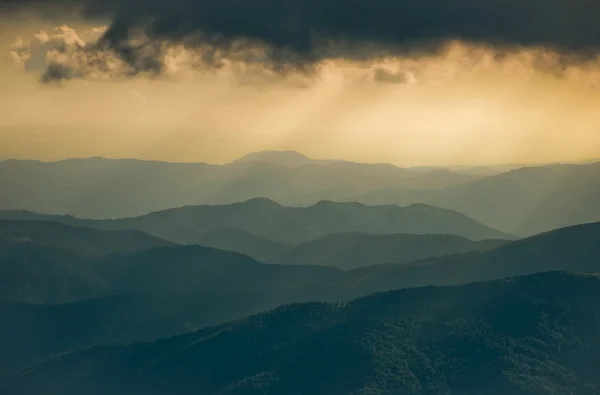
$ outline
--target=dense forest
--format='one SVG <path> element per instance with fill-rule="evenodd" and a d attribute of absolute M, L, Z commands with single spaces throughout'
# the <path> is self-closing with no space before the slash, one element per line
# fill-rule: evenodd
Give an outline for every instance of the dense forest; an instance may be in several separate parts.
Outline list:
<path fill-rule="evenodd" d="M 2 393 L 9 395 L 41 393 L 50 395 L 91 394 L 284 394 L 508 394 L 567 394 L 587 395 L 600 393 L 600 384 L 597 367 L 600 362 L 600 310 L 597 305 L 600 295 L 600 280 L 595 277 L 554 272 L 491 282 L 452 287 L 429 287 L 376 294 L 347 303 L 314 303 L 289 305 L 231 323 L 151 343 L 96 348 L 62 355 L 17 374 L 4 377 L 0 382 Z"/>

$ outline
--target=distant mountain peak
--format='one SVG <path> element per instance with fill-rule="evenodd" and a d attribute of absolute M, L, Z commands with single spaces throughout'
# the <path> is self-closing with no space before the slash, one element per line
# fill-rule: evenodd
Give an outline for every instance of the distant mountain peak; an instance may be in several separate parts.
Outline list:
<path fill-rule="evenodd" d="M 282 205 L 275 201 L 268 198 L 262 197 L 254 197 L 256 198 L 251 198 L 242 202 L 236 203 L 233 204 L 248 206 L 259 207 L 283 207 Z"/>
<path fill-rule="evenodd" d="M 357 207 L 368 207 L 364 204 L 359 202 L 340 202 L 329 200 L 320 200 L 308 207 L 319 208 L 344 207 L 356 208 Z"/>
<path fill-rule="evenodd" d="M 248 154 L 232 162 L 233 163 L 263 162 L 275 163 L 283 165 L 300 165 L 313 163 L 314 160 L 298 152 L 289 150 L 277 151 L 276 149 L 271 151 L 259 151 Z"/>
<path fill-rule="evenodd" d="M 416 203 L 406 206 L 406 208 L 418 210 L 427 211 L 439 211 L 443 210 L 450 211 L 454 211 L 452 210 L 446 209 L 435 206 L 429 204 L 421 203 Z"/>

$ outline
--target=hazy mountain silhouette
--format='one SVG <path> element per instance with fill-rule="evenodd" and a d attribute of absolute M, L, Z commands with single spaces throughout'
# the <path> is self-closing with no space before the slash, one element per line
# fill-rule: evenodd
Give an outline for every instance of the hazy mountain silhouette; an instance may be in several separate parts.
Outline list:
<path fill-rule="evenodd" d="M 264 261 L 274 256 L 281 254 L 293 247 L 287 244 L 281 243 L 264 238 L 259 237 L 253 234 L 234 228 L 220 228 L 208 232 L 200 236 L 197 240 L 198 244 L 208 247 L 242 253 L 260 261 Z"/>
<path fill-rule="evenodd" d="M 122 293 L 155 292 L 228 292 L 260 290 L 264 291 L 304 287 L 335 289 L 341 299 L 346 295 L 354 296 L 389 289 L 435 284 L 457 284 L 553 270 L 561 270 L 586 273 L 600 272 L 600 222 L 557 230 L 507 244 L 488 251 L 458 254 L 406 263 L 370 266 L 346 272 L 332 267 L 263 264 L 245 255 L 198 246 L 159 247 L 131 254 L 114 254 L 99 258 L 89 257 L 56 247 L 34 243 L 17 242 L 0 245 L 0 300 L 50 303 L 59 303 Z"/>
<path fill-rule="evenodd" d="M 387 187 L 379 191 L 373 191 L 361 196 L 351 196 L 343 200 L 359 201 L 369 204 L 396 204 L 405 205 L 414 202 L 421 202 L 457 210 L 485 224 L 512 234 L 523 235 L 530 235 L 562 227 L 596 221 L 600 221 L 600 163 L 573 165 L 553 165 L 522 168 L 474 181 L 438 190 L 393 189 Z"/>
<path fill-rule="evenodd" d="M 286 166 L 296 166 L 332 162 L 327 160 L 323 161 L 315 160 L 308 157 L 295 151 L 259 151 L 244 156 L 232 162 L 232 164 L 241 164 L 261 162 L 266 162 Z"/>
<path fill-rule="evenodd" d="M 599 278 L 555 273 L 545 273 L 526 277 L 454 287 L 430 287 L 377 294 L 345 304 L 312 303 L 288 306 L 243 320 L 151 343 L 128 346 L 95 348 L 62 356 L 0 380 L 0 390 L 7 395 L 133 394 L 266 394 L 464 394 L 599 394 L 600 388 L 597 366 L 600 362 L 600 310 L 596 307 L 600 296 Z"/>
<path fill-rule="evenodd" d="M 61 248 L 33 243 L 17 242 L 8 244 L 0 244 L 0 300 L 41 303 L 61 303 L 124 293 L 153 292 L 218 292 L 283 289 L 296 286 L 304 286 L 334 279 L 341 271 L 334 268 L 311 266 L 272 265 L 261 263 L 241 254 L 198 246 L 183 246 L 161 247 L 130 254 L 114 254 L 99 258 L 81 255 Z"/>
<path fill-rule="evenodd" d="M 493 226 L 521 235 L 529 235 L 557 228 L 588 222 L 600 221 L 600 163 L 585 165 L 563 165 L 523 168 L 472 183 L 447 190 L 444 196 L 436 199 L 436 203 L 456 209 Z"/>
<path fill-rule="evenodd" d="M 108 218 L 136 216 L 168 208 L 202 204 L 225 204 L 244 201 L 256 197 L 267 197 L 285 204 L 308 205 L 324 199 L 335 200 L 352 195 L 358 195 L 390 185 L 403 186 L 409 188 L 439 188 L 476 179 L 481 176 L 445 171 L 416 171 L 387 164 L 365 164 L 342 161 L 314 160 L 295 152 L 266 151 L 252 154 L 226 165 L 214 165 L 198 163 L 173 163 L 127 159 L 112 160 L 103 158 L 71 159 L 55 162 L 45 162 L 18 160 L 0 161 L 0 184 L 4 187 L 0 198 L 0 208 L 29 210 L 49 213 L 68 214 L 86 218 Z"/>
<path fill-rule="evenodd" d="M 376 234 L 354 233 L 342 233 L 327 236 L 323 238 L 298 245 L 268 260 L 268 263 L 304 265 L 334 266 L 343 269 L 352 269 L 367 266 L 390 263 L 403 263 L 433 257 L 466 252 L 488 250 L 506 244 L 508 240 L 487 240 L 475 242 L 459 236 L 447 235 Z"/>
<path fill-rule="evenodd" d="M 394 204 L 402 206 L 421 203 L 457 210 L 487 225 L 508 233 L 526 236 L 561 227 L 600 220 L 600 183 L 597 176 L 600 172 L 600 163 L 568 164 L 523 167 L 499 166 L 489 168 L 453 167 L 448 169 L 437 167 L 400 168 L 389 164 L 368 164 L 331 160 L 315 160 L 293 151 L 264 151 L 250 154 L 224 166 L 198 163 L 171 163 L 123 159 L 115 160 L 102 158 L 72 159 L 56 162 L 9 160 L 0 162 L 0 185 L 4 186 L 0 199 L 0 208 L 29 210 L 50 213 L 66 213 L 86 218 L 131 217 L 169 208 L 190 205 L 235 203 L 258 197 L 266 197 L 287 205 L 310 205 L 322 200 L 341 201 L 357 201 L 368 204 Z"/>
<path fill-rule="evenodd" d="M 336 280 L 336 286 L 342 285 L 363 287 L 365 292 L 374 292 L 389 289 L 429 285 L 443 285 L 462 284 L 475 281 L 489 280 L 548 271 L 564 271 L 584 273 L 600 273 L 600 222 L 559 229 L 513 242 L 488 251 L 460 254 L 438 258 L 433 258 L 402 265 L 382 265 L 363 268 L 346 273 L 344 281 Z"/>
<path fill-rule="evenodd" d="M 103 229 L 136 229 L 167 240 L 182 244 L 199 244 L 206 233 L 223 228 L 234 228 L 270 240 L 286 244 L 294 244 L 308 241 L 323 237 L 333 233 L 354 232 L 377 233 L 451 234 L 475 240 L 490 239 L 509 239 L 514 237 L 485 226 L 458 212 L 426 205 L 413 205 L 408 207 L 388 206 L 368 206 L 357 203 L 338 203 L 323 201 L 308 207 L 286 207 L 263 197 L 229 205 L 216 205 L 190 206 L 174 209 L 165 210 L 138 217 L 113 220 L 79 220 L 69 216 L 43 216 L 10 211 L 0 212 L 0 218 L 19 219 L 32 217 Z"/>
<path fill-rule="evenodd" d="M 116 253 L 130 253 L 161 246 L 173 245 L 172 243 L 136 230 L 128 230 L 107 231 L 84 227 L 76 227 L 59 222 L 49 221 L 5 220 L 0 220 L 0 243 L 28 242 L 54 246 L 58 247 L 85 255 L 98 256 Z"/>

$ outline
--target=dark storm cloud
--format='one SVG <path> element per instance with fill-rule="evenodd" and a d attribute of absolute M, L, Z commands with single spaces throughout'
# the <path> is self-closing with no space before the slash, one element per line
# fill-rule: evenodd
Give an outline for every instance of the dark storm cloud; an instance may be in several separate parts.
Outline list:
<path fill-rule="evenodd" d="M 149 38 L 194 46 L 217 48 L 223 53 L 233 52 L 232 47 L 241 41 L 266 46 L 269 62 L 277 68 L 310 64 L 323 58 L 338 57 L 356 59 L 386 54 L 400 54 L 435 51 L 445 42 L 456 39 L 499 47 L 540 46 L 564 53 L 583 55 L 595 54 L 600 46 L 600 0 L 118 0 L 62 0 L 41 2 L 33 0 L 4 0 L 3 5 L 13 8 L 42 3 L 46 7 L 80 7 L 85 16 L 109 16 L 113 22 L 99 44 L 117 51 L 127 62 L 141 69 L 160 69 L 161 65 L 146 53 L 147 45 L 132 46 L 128 41 L 132 33 L 144 32 Z"/>
<path fill-rule="evenodd" d="M 435 42 L 448 39 L 460 39 L 497 44 L 524 45 L 544 45 L 566 50 L 596 49 L 600 43 L 600 1 L 594 0 L 118 0 L 64 0 L 46 1 L 24 0 L 3 0 L 3 4 L 12 8 L 30 5 L 83 6 L 86 15 L 114 15 L 114 23 L 106 36 L 112 40 L 121 40 L 131 29 L 144 26 L 149 34 L 158 38 L 181 39 L 200 34 L 216 43 L 220 43 L 240 37 L 259 40 L 275 47 L 286 47 L 301 53 L 310 53 L 317 41 L 328 40 L 368 41 L 399 47 L 422 42 Z"/>

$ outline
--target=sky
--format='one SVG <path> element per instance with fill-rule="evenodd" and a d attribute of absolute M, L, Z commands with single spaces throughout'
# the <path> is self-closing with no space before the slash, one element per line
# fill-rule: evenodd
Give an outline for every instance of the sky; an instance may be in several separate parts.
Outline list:
<path fill-rule="evenodd" d="M 483 0 L 476 2 L 468 0 L 253 0 L 103 0 L 0 0 L 0 158 L 58 160 L 70 157 L 105 156 L 191 162 L 223 163 L 258 150 L 296 150 L 314 158 L 332 158 L 366 162 L 388 162 L 403 166 L 569 162 L 600 158 L 600 24 L 600 5 L 587 0 Z"/>

